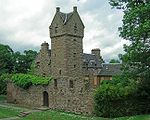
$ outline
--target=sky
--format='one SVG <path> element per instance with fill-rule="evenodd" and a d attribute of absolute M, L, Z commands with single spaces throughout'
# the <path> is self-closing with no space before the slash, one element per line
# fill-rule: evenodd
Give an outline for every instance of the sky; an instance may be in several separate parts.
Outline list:
<path fill-rule="evenodd" d="M 84 53 L 91 53 L 91 49 L 96 48 L 100 48 L 102 57 L 105 61 L 109 61 L 111 59 L 118 59 L 118 54 L 123 53 L 123 45 L 128 42 L 119 37 L 118 27 L 122 25 L 123 12 L 119 10 L 114 9 L 109 5 L 108 0 L 0 0 L 0 43 L 9 45 L 14 51 L 22 51 L 31 49 L 34 50 L 39 51 L 41 43 L 45 41 L 51 44 L 51 41 L 49 37 L 49 26 L 54 16 L 56 11 L 56 7 L 60 7 L 60 12 L 68 13 L 73 11 L 73 6 L 78 6 L 78 11 L 83 22 L 85 26 L 84 36 L 83 41 L 83 45 Z"/>

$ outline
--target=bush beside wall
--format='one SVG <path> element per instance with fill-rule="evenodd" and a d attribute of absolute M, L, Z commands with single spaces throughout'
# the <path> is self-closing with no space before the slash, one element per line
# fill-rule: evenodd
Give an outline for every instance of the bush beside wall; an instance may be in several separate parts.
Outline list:
<path fill-rule="evenodd" d="M 103 81 L 102 83 L 97 89 L 94 96 L 95 104 L 95 113 L 97 116 L 108 117 L 117 117 L 133 115 L 141 114 L 145 114 L 150 113 L 150 97 L 148 96 L 143 95 L 143 96 L 139 93 L 138 86 L 138 82 L 132 80 L 128 80 L 125 78 L 121 78 L 121 76 L 115 76 L 112 81 Z M 120 81 L 121 79 L 122 81 Z"/>

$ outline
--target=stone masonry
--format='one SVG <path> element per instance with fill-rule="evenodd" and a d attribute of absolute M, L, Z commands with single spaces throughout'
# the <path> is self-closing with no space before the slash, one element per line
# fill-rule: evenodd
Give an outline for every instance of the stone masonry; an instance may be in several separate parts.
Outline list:
<path fill-rule="evenodd" d="M 100 54 L 100 49 L 96 48 L 91 51 L 91 54 L 87 54 L 83 53 L 83 42 L 82 40 L 84 36 L 84 25 L 79 15 L 76 7 L 73 8 L 73 12 L 68 13 L 64 13 L 60 12 L 60 8 L 58 6 L 56 9 L 56 13 L 49 28 L 51 41 L 51 50 L 49 49 L 49 45 L 45 42 L 41 44 L 41 49 L 35 61 L 35 74 L 45 76 L 51 76 L 55 79 L 48 85 L 46 86 L 32 86 L 27 90 L 25 90 L 16 86 L 10 81 L 7 85 L 7 101 L 23 105 L 31 106 L 36 107 L 42 106 L 46 106 L 52 109 L 64 110 L 65 111 L 77 113 L 88 114 L 88 115 L 92 114 L 94 110 L 93 93 L 96 87 L 96 86 L 100 84 L 101 80 L 105 80 L 104 78 L 111 79 L 112 75 L 116 73 L 113 70 L 114 66 L 111 65 L 111 69 L 110 71 L 109 66 L 102 64 L 102 58 Z M 119 72 L 119 66 L 117 66 L 118 74 Z M 109 77 L 108 75 L 104 73 L 109 73 Z M 100 74 L 102 70 L 103 74 Z M 110 73 L 113 71 L 113 74 Z"/>

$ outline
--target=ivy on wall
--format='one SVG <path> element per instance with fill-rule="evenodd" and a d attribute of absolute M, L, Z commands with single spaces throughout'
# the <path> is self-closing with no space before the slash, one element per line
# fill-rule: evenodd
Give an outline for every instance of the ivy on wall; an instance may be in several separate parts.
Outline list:
<path fill-rule="evenodd" d="M 24 89 L 28 89 L 30 86 L 35 85 L 48 85 L 49 83 L 52 79 L 52 77 L 46 77 L 38 76 L 27 74 L 15 74 L 12 76 L 12 80 L 14 84 Z"/>

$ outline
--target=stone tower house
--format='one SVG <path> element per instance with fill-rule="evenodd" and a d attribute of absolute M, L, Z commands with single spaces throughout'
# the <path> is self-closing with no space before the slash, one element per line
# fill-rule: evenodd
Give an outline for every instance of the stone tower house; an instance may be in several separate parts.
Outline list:
<path fill-rule="evenodd" d="M 56 13 L 49 28 L 51 41 L 51 64 L 52 76 L 57 79 L 58 78 L 63 76 L 66 77 L 70 77 L 74 78 L 77 77 L 81 77 L 82 73 L 82 56 L 83 50 L 82 39 L 84 35 L 84 26 L 77 11 L 77 7 L 75 7 L 73 8 L 73 12 L 68 13 L 64 13 L 60 12 L 60 8 L 58 6 L 56 9 Z"/>
<path fill-rule="evenodd" d="M 35 74 L 45 76 L 52 76 L 54 79 L 48 85 L 44 85 L 32 86 L 29 89 L 25 90 L 16 86 L 11 82 L 7 84 L 7 101 L 30 106 L 35 106 L 39 107 L 42 106 L 46 106 L 52 109 L 65 110 L 63 111 L 78 113 L 88 114 L 92 114 L 94 110 L 93 92 L 94 92 L 96 87 L 100 84 L 102 80 L 111 80 L 112 76 L 120 72 L 120 64 L 115 65 L 111 64 L 102 64 L 102 58 L 100 54 L 100 49 L 93 49 L 90 54 L 83 53 L 83 44 L 82 40 L 84 36 L 84 26 L 82 21 L 77 11 L 77 7 L 73 7 L 73 12 L 67 13 L 62 13 L 59 7 L 56 8 L 56 13 L 49 28 L 50 35 L 51 41 L 51 51 L 47 42 L 42 43 L 40 51 L 35 61 Z"/>

